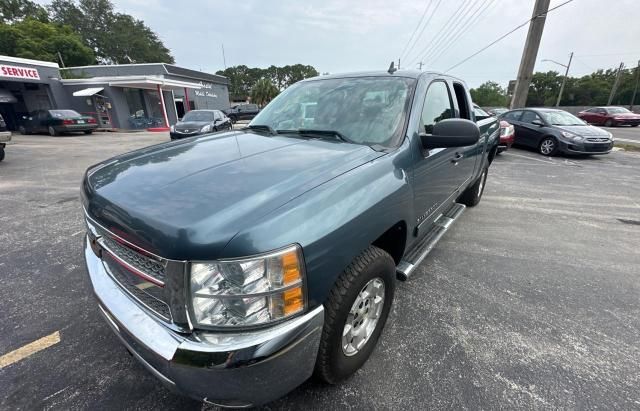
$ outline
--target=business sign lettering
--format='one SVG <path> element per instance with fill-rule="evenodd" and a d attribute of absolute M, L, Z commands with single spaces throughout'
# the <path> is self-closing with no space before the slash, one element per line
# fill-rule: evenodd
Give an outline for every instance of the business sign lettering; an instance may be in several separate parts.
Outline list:
<path fill-rule="evenodd" d="M 38 71 L 36 69 L 21 67 L 5 65 L 0 64 L 0 78 L 15 78 L 35 80 L 39 80 L 40 78 Z"/>

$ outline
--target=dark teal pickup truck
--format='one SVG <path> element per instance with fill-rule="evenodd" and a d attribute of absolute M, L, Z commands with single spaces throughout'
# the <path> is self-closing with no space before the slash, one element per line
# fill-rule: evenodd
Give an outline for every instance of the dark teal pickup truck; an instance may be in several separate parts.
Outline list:
<path fill-rule="evenodd" d="M 291 391 L 313 374 L 331 384 L 351 376 L 370 356 L 383 329 L 394 297 L 395 281 L 406 280 L 467 206 L 478 205 L 498 142 L 498 123 L 492 118 L 475 122 L 469 92 L 463 81 L 440 73 L 389 71 L 326 76 L 300 81 L 282 92 L 243 130 L 227 131 L 149 147 L 102 162 L 88 169 L 80 189 L 88 228 L 85 251 L 86 264 L 101 314 L 129 351 L 164 385 L 205 402 L 231 407 L 244 407 L 266 403 Z"/>

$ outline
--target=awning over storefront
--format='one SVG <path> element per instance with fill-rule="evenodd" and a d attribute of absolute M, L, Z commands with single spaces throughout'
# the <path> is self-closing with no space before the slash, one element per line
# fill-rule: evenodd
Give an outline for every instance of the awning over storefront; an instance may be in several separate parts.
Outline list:
<path fill-rule="evenodd" d="M 65 79 L 61 82 L 66 85 L 100 85 L 104 84 L 113 87 L 134 88 L 156 90 L 159 85 L 162 90 L 183 90 L 184 88 L 195 89 L 201 89 L 202 85 L 198 83 L 165 78 L 164 76 L 113 76 L 111 77 L 96 77 L 85 79 Z"/>
<path fill-rule="evenodd" d="M 18 101 L 17 100 L 13 94 L 7 90 L 4 89 L 0 89 L 0 103 L 15 103 Z"/>
<path fill-rule="evenodd" d="M 105 88 L 103 87 L 90 87 L 92 88 L 87 88 L 73 92 L 73 96 L 79 97 L 85 97 L 92 96 L 101 91 Z"/>

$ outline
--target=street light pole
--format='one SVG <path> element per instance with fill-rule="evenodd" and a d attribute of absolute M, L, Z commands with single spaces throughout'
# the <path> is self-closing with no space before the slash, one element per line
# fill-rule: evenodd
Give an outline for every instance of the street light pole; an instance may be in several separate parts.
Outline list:
<path fill-rule="evenodd" d="M 565 75 L 561 84 L 561 85 L 556 105 L 557 108 L 560 104 L 560 103 L 565 85 L 570 67 L 573 55 L 573 51 L 572 53 L 571 51 L 569 61 L 566 67 Z"/>
<path fill-rule="evenodd" d="M 566 68 L 564 69 L 566 69 L 559 93 L 556 103 L 555 107 L 559 106 L 561 99 L 568 74 L 572 60 L 573 54 L 571 51 L 569 61 L 567 65 L 564 64 L 551 59 L 544 59 L 540 61 L 543 62 L 552 62 Z"/>

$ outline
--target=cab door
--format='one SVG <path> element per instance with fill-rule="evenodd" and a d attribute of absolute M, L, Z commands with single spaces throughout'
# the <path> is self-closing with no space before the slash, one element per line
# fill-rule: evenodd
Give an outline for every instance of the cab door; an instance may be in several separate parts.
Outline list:
<path fill-rule="evenodd" d="M 471 176 L 473 168 L 472 160 L 466 161 L 462 152 L 462 148 L 442 148 L 427 150 L 423 148 L 419 138 L 415 144 L 416 155 L 418 159 L 415 163 L 413 172 L 414 204 L 418 225 L 426 220 L 444 203 L 453 196 L 461 185 Z M 436 123 L 445 119 L 456 117 L 450 89 L 446 81 L 442 79 L 436 79 L 430 83 L 425 94 L 419 128 L 420 133 L 431 134 Z"/>

